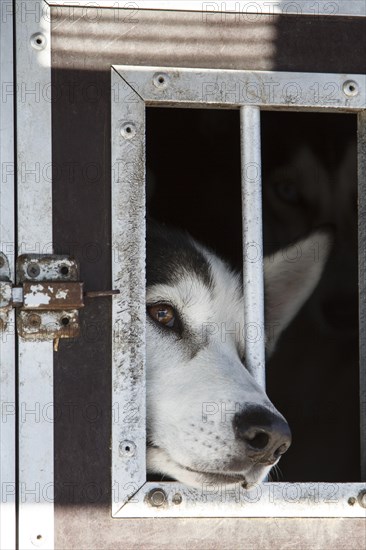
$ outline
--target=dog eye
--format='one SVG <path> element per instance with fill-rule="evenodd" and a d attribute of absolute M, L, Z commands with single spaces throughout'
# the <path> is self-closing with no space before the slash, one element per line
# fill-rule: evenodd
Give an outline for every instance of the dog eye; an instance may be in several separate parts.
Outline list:
<path fill-rule="evenodd" d="M 147 306 L 147 311 L 151 318 L 157 322 L 169 328 L 174 328 L 175 326 L 176 318 L 175 311 L 173 307 L 167 304 L 157 304 L 153 305 Z"/>
<path fill-rule="evenodd" d="M 296 186 L 294 183 L 288 180 L 280 180 L 275 182 L 274 187 L 276 193 L 279 199 L 287 203 L 296 204 L 300 202 L 300 195 Z"/>

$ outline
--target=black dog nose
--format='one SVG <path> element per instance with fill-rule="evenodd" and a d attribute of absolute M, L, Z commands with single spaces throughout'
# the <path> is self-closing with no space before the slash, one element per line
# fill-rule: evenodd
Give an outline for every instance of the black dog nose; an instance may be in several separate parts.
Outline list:
<path fill-rule="evenodd" d="M 291 432 L 287 423 L 282 417 L 266 408 L 255 404 L 251 405 L 247 405 L 243 411 L 234 415 L 233 424 L 236 438 L 245 443 L 247 450 L 247 455 L 259 462 L 270 464 L 276 462 L 279 457 L 287 451 L 291 443 Z"/>

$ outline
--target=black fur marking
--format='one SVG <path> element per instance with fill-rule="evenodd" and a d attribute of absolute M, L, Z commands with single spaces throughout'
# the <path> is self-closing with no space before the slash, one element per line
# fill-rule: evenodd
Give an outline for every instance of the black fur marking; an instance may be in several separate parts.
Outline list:
<path fill-rule="evenodd" d="M 148 286 L 159 284 L 174 284 L 185 272 L 192 273 L 199 277 L 208 288 L 212 289 L 213 283 L 210 266 L 208 262 L 201 252 L 196 248 L 192 240 L 188 234 L 182 231 L 175 229 L 167 228 L 154 222 L 149 221 L 147 225 L 147 258 L 146 262 L 147 282 Z"/>

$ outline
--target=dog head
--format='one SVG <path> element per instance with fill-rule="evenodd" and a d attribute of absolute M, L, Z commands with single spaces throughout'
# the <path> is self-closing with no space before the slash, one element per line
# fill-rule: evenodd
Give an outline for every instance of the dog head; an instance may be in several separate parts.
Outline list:
<path fill-rule="evenodd" d="M 163 474 L 194 487 L 201 487 L 205 483 L 239 483 L 248 488 L 263 480 L 291 443 L 291 433 L 286 421 L 248 371 L 244 359 L 246 335 L 241 278 L 214 254 L 183 233 L 153 226 L 149 228 L 147 242 L 147 459 L 148 471 Z M 267 353 L 271 352 L 279 336 L 309 296 L 320 278 L 328 253 L 330 239 L 327 232 L 319 231 L 288 249 L 277 253 L 264 261 L 266 335 L 255 335 L 266 340 Z"/>

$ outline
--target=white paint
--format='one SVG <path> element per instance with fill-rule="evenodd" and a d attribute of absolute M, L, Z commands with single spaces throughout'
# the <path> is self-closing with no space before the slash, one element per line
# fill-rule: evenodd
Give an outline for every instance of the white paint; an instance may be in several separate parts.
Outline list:
<path fill-rule="evenodd" d="M 24 293 L 24 306 L 30 308 L 36 308 L 41 305 L 45 305 L 50 304 L 51 298 L 44 289 L 44 285 L 38 284 L 40 285 L 33 285 L 30 287 L 31 293 Z"/>
<path fill-rule="evenodd" d="M 56 294 L 55 297 L 57 299 L 62 299 L 66 300 L 68 296 L 68 290 L 63 290 L 59 289 Z"/>

